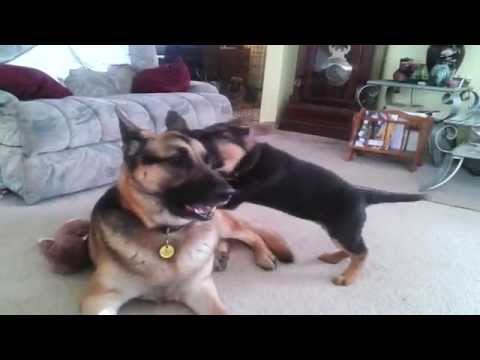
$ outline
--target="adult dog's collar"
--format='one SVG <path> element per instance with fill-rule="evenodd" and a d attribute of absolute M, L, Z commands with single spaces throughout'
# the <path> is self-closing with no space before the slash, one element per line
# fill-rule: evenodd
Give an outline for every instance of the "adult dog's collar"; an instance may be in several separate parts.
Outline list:
<path fill-rule="evenodd" d="M 162 225 L 157 227 L 158 231 L 162 232 L 161 233 L 166 235 L 174 233 L 182 229 L 191 224 L 191 222 L 187 223 L 188 224 L 178 226 Z"/>

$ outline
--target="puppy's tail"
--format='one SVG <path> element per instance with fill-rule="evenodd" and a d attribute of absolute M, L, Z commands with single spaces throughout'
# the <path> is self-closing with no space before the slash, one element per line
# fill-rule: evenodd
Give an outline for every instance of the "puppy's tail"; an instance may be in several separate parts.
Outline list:
<path fill-rule="evenodd" d="M 264 241 L 266 245 L 278 259 L 281 263 L 294 263 L 294 256 L 287 242 L 281 235 L 274 231 L 270 229 L 261 228 L 254 225 L 251 225 L 253 229 Z"/>
<path fill-rule="evenodd" d="M 429 198 L 424 194 L 418 194 L 396 193 L 383 191 L 365 188 L 359 188 L 363 195 L 368 206 L 369 205 L 384 203 L 409 202 L 419 201 L 423 200 L 427 200 Z"/>
<path fill-rule="evenodd" d="M 88 245 L 88 238 L 90 230 L 90 222 L 85 220 L 74 219 L 65 223 L 57 230 L 53 239 L 49 238 L 42 238 L 38 240 L 38 244 L 40 251 L 46 258 L 53 272 L 63 274 L 70 274 L 78 272 L 90 266 L 92 262 L 89 254 Z"/>

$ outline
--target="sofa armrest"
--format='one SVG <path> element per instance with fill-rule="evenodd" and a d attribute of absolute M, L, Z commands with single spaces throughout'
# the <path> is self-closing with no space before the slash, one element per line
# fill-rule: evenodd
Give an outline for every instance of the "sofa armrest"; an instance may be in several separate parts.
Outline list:
<path fill-rule="evenodd" d="M 219 92 L 217 88 L 213 85 L 209 83 L 200 81 L 191 81 L 188 89 L 187 92 L 196 93 L 213 93 L 218 94 Z"/>
<path fill-rule="evenodd" d="M 21 146 L 19 134 L 18 123 L 18 113 L 20 101 L 12 94 L 2 90 L 0 90 L 0 146 L 15 147 L 19 147 Z"/>
<path fill-rule="evenodd" d="M 0 106 L 6 106 L 9 104 L 15 104 L 19 102 L 18 98 L 16 97 L 12 94 L 6 91 L 0 89 Z"/>

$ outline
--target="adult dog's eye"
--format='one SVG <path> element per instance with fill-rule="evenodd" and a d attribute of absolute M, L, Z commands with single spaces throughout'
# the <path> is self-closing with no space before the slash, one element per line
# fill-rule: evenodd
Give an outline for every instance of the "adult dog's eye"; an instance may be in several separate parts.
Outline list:
<path fill-rule="evenodd" d="M 162 159 L 151 155 L 144 155 L 142 158 L 142 160 L 143 164 L 148 165 L 153 165 L 162 163 Z"/>
<path fill-rule="evenodd" d="M 175 155 L 170 157 L 165 160 L 171 165 L 174 166 L 178 166 L 182 164 L 184 162 L 185 158 L 182 154 L 177 154 Z"/>
<path fill-rule="evenodd" d="M 175 167 L 187 167 L 190 163 L 190 159 L 187 151 L 183 149 L 179 149 L 177 153 L 165 159 L 168 164 Z"/>

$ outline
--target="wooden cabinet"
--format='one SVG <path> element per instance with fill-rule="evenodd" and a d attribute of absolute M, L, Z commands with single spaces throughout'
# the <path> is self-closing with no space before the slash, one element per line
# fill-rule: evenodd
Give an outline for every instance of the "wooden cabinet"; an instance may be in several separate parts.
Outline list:
<path fill-rule="evenodd" d="M 279 124 L 279 129 L 295 131 L 348 140 L 350 136 L 353 116 L 359 109 L 355 99 L 356 89 L 368 81 L 371 74 L 376 45 L 306 45 L 300 47 L 293 93 L 286 110 Z"/>
<path fill-rule="evenodd" d="M 174 61 L 179 55 L 190 69 L 192 80 L 211 81 L 220 81 L 227 84 L 233 76 L 241 77 L 247 84 L 249 71 L 250 49 L 241 46 L 231 47 L 223 47 L 219 45 L 167 45 L 165 52 L 165 57 L 164 62 L 168 63 Z"/>
<path fill-rule="evenodd" d="M 248 80 L 249 67 L 250 53 L 250 49 L 246 48 L 221 48 L 219 55 L 219 67 L 220 79 L 227 82 L 234 76 L 242 78 L 246 84 Z"/>

